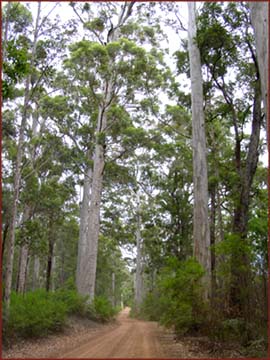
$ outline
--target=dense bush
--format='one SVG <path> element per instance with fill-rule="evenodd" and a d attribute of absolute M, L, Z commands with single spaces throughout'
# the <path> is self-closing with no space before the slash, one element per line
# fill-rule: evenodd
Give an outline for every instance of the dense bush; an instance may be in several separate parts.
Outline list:
<path fill-rule="evenodd" d="M 181 262 L 174 258 L 169 260 L 167 267 L 163 270 L 159 284 L 160 292 L 162 295 L 160 299 L 162 310 L 162 315 L 160 320 L 162 324 L 175 327 L 176 333 L 183 334 L 189 331 L 196 330 L 205 322 L 205 306 L 203 302 L 201 278 L 204 274 L 204 271 L 200 264 L 194 259 L 189 259 L 186 261 Z"/>
<path fill-rule="evenodd" d="M 145 298 L 140 308 L 138 317 L 151 321 L 159 321 L 162 310 L 162 308 L 160 300 L 160 296 L 158 292 L 159 291 L 153 291 L 149 293 L 148 293 Z M 135 309 L 133 304 L 131 312 L 131 316 L 136 315 L 134 309 Z"/>
<path fill-rule="evenodd" d="M 24 337 L 42 336 L 48 334 L 49 331 L 53 331 L 61 329 L 65 322 L 67 311 L 67 307 L 65 303 L 61 301 L 55 301 L 51 295 L 42 290 L 39 290 L 34 292 L 30 292 L 24 295 L 13 293 L 11 295 L 9 319 L 7 323 L 4 315 L 4 335 L 8 336 L 18 335 Z"/>
<path fill-rule="evenodd" d="M 167 263 L 167 266 L 160 272 L 157 288 L 153 293 L 147 295 L 141 307 L 141 315 L 150 320 L 158 320 L 162 325 L 174 327 L 177 334 L 184 334 L 190 331 L 198 330 L 205 321 L 206 306 L 203 301 L 201 279 L 204 274 L 204 270 L 196 260 L 190 259 L 182 262 L 175 258 L 170 258 Z"/>
<path fill-rule="evenodd" d="M 105 322 L 110 320 L 117 312 L 106 298 L 99 297 L 95 298 L 94 302 L 90 304 L 87 302 L 88 298 L 80 295 L 74 290 L 66 290 L 62 289 L 55 292 L 47 292 L 44 290 L 37 290 L 33 292 L 29 292 L 23 295 L 12 292 L 10 307 L 9 320 L 6 322 L 5 311 L 5 303 L 3 314 L 3 336 L 5 343 L 14 336 L 25 337 L 35 337 L 44 336 L 51 332 L 59 330 L 62 328 L 68 315 L 77 315 L 89 318 L 95 321 Z"/>
<path fill-rule="evenodd" d="M 111 319 L 117 313 L 117 309 L 113 308 L 111 304 L 107 298 L 100 296 L 94 298 L 94 309 L 96 317 L 97 320 L 100 321 L 105 322 Z"/>
<path fill-rule="evenodd" d="M 65 290 L 61 289 L 51 294 L 52 298 L 57 302 L 63 302 L 66 306 L 67 310 L 67 314 L 84 315 L 86 311 L 86 306 L 87 296 L 82 296 L 78 294 L 75 290 Z"/>

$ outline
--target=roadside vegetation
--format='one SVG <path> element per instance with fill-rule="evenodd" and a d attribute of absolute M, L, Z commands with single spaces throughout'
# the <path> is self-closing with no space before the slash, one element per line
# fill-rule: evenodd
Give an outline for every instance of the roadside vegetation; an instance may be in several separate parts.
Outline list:
<path fill-rule="evenodd" d="M 75 290 L 61 289 L 54 292 L 47 292 L 43 289 L 30 291 L 25 294 L 18 294 L 12 291 L 10 307 L 9 321 L 3 320 L 3 341 L 4 345 L 10 345 L 12 341 L 21 338 L 33 338 L 46 336 L 61 331 L 66 325 L 68 317 L 72 315 L 98 322 L 104 323 L 112 320 L 120 309 L 113 308 L 110 302 L 105 298 L 101 296 L 95 298 L 93 303 L 89 304 L 88 298 L 80 295 Z"/>

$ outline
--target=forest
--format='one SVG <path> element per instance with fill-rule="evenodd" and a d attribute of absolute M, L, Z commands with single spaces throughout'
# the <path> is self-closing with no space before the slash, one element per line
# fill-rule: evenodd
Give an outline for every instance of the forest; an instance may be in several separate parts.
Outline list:
<path fill-rule="evenodd" d="M 65 329 L 69 318 L 87 319 L 106 327 L 128 309 L 131 323 L 156 324 L 172 331 L 177 342 L 192 336 L 205 337 L 214 344 L 231 344 L 240 357 L 267 357 L 268 283 L 267 149 L 268 53 L 268 2 L 78 2 L 11 2 L 2 3 L 2 237 L 1 247 L 3 344 L 7 350 L 20 340 L 55 336 Z M 218 349 L 213 356 L 222 358 L 222 352 Z M 139 351 L 134 357 L 144 357 Z"/>

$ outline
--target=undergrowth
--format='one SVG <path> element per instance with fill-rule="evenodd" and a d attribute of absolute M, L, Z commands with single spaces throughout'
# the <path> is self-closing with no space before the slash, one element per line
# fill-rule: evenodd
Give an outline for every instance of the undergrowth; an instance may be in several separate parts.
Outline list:
<path fill-rule="evenodd" d="M 69 315 L 74 315 L 90 319 L 99 322 L 105 322 L 111 320 L 117 312 L 117 309 L 113 308 L 111 304 L 106 298 L 100 297 L 95 298 L 91 304 L 87 298 L 80 295 L 74 290 L 61 289 L 54 292 L 47 292 L 44 290 L 38 290 L 22 294 L 18 294 L 12 291 L 10 302 L 9 316 L 7 321 L 5 302 L 3 305 L 3 344 L 8 346 L 14 337 L 25 338 L 46 336 L 51 333 L 59 331 L 66 325 L 66 321 Z"/>

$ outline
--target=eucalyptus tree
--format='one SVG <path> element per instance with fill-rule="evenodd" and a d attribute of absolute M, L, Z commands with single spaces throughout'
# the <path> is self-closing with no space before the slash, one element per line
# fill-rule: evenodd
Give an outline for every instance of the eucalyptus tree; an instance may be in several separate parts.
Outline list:
<path fill-rule="evenodd" d="M 121 130 L 132 131 L 132 118 L 136 115 L 136 111 L 142 101 L 142 96 L 151 97 L 151 93 L 163 85 L 165 73 L 162 69 L 162 53 L 153 47 L 158 44 L 153 30 L 140 23 L 138 12 L 133 17 L 132 12 L 135 8 L 134 2 L 120 4 L 111 3 L 90 5 L 85 3 L 79 10 L 77 4 L 71 4 L 87 32 L 84 34 L 89 40 L 85 39 L 71 45 L 70 50 L 70 56 L 65 63 L 66 68 L 80 77 L 82 82 L 86 76 L 87 82 L 85 90 L 89 95 L 91 110 L 91 120 L 94 131 L 91 140 L 91 148 L 89 152 L 90 166 L 91 170 L 87 177 L 91 181 L 90 186 L 85 187 L 86 192 L 90 191 L 91 197 L 88 193 L 84 198 L 89 204 L 81 207 L 87 213 L 80 218 L 87 218 L 87 222 L 83 222 L 86 229 L 81 232 L 87 234 L 87 237 L 80 237 L 78 252 L 77 287 L 80 293 L 89 295 L 91 300 L 94 295 L 96 272 L 97 247 L 100 224 L 100 211 L 103 176 L 105 164 L 105 157 L 113 149 L 111 140 L 117 141 L 115 146 L 121 154 Z M 140 45 L 147 42 L 152 49 L 148 51 Z M 91 15 L 93 20 L 89 21 Z"/>
<path fill-rule="evenodd" d="M 208 75 L 207 83 L 204 85 L 210 89 L 215 89 L 215 93 L 211 98 L 214 104 L 215 95 L 218 91 L 223 96 L 223 105 L 220 109 L 223 117 L 227 120 L 228 127 L 233 131 L 234 141 L 234 168 L 235 180 L 231 192 L 233 203 L 233 217 L 230 241 L 232 250 L 231 259 L 230 308 L 232 313 L 239 313 L 248 318 L 250 311 L 250 300 L 251 292 L 247 295 L 252 283 L 252 275 L 250 271 L 250 261 L 247 249 L 247 237 L 251 188 L 258 161 L 260 149 L 260 130 L 263 125 L 263 121 L 261 105 L 260 76 L 257 57 L 255 51 L 250 21 L 250 13 L 248 7 L 244 4 L 229 3 L 225 8 L 224 4 L 210 3 L 203 6 L 199 20 L 197 41 L 201 52 L 203 67 Z M 245 134 L 247 123 L 251 126 L 250 134 Z"/>
<path fill-rule="evenodd" d="M 267 109 L 268 105 L 267 101 L 268 97 L 268 76 L 267 78 L 268 70 L 268 61 L 269 51 L 268 47 L 269 43 L 268 37 L 269 19 L 269 6 L 268 2 L 251 2 L 248 4 L 251 10 L 251 20 L 255 35 L 255 40 L 257 55 L 259 69 L 260 73 L 262 98 L 264 102 L 264 109 L 267 119 Z"/>
<path fill-rule="evenodd" d="M 54 73 L 54 68 L 60 57 L 66 40 L 66 31 L 60 32 L 57 19 L 52 20 L 49 15 L 53 12 L 54 6 L 49 14 L 44 15 L 42 6 L 40 2 L 36 4 L 37 12 L 34 22 L 30 11 L 23 5 L 19 3 L 14 3 L 6 8 L 10 13 L 3 18 L 9 22 L 6 28 L 6 62 L 4 68 L 4 78 L 7 82 L 3 84 L 7 89 L 5 106 L 11 106 L 17 116 L 13 116 L 15 133 L 13 144 L 13 156 L 10 147 L 5 148 L 6 162 L 11 164 L 12 174 L 9 175 L 14 179 L 12 208 L 9 225 L 5 275 L 6 277 L 5 298 L 8 310 L 9 303 L 14 255 L 15 229 L 20 215 L 18 209 L 23 212 L 27 210 L 28 202 L 24 204 L 20 197 L 27 184 L 26 180 L 35 177 L 39 166 L 38 156 L 40 149 L 39 141 L 46 126 L 40 115 L 39 105 L 43 96 L 47 91 L 51 91 L 50 87 Z M 22 242 L 23 258 L 27 257 L 27 247 Z M 25 261 L 21 261 L 21 274 L 25 273 Z M 5 110 L 7 122 L 11 120 L 9 110 Z M 10 131 L 6 134 L 10 137 Z M 19 277 L 23 279 L 24 275 Z M 19 286 L 21 290 L 23 285 Z M 17 72 L 21 69 L 21 73 Z"/>
<path fill-rule="evenodd" d="M 13 194 L 10 225 L 8 234 L 6 271 L 5 286 L 5 300 L 8 313 L 12 283 L 13 265 L 14 255 L 15 233 L 17 216 L 17 212 L 19 196 L 20 185 L 21 177 L 21 171 L 23 151 L 24 134 L 28 115 L 28 110 L 30 99 L 30 74 L 28 74 L 25 80 L 25 89 L 24 102 L 22 110 L 21 121 L 19 132 L 16 160 L 14 177 Z M 41 4 L 39 1 L 37 8 L 37 14 L 36 21 L 33 34 L 33 39 L 31 48 L 30 53 L 30 67 L 33 67 L 35 59 L 39 27 L 40 25 L 40 16 Z M 30 15 L 28 19 L 29 22 Z"/>
<path fill-rule="evenodd" d="M 197 33 L 196 26 L 195 2 L 189 2 L 188 5 L 189 16 L 188 31 L 189 58 L 190 64 L 191 89 L 192 107 L 192 117 L 193 157 L 193 173 L 194 195 L 193 239 L 194 243 L 194 256 L 204 268 L 206 272 L 205 279 L 205 295 L 207 299 L 210 295 L 211 283 L 211 271 L 210 234 L 208 214 L 208 183 L 207 164 L 206 151 L 205 128 L 203 101 L 203 84 L 201 66 L 200 52 L 196 40 Z"/>

